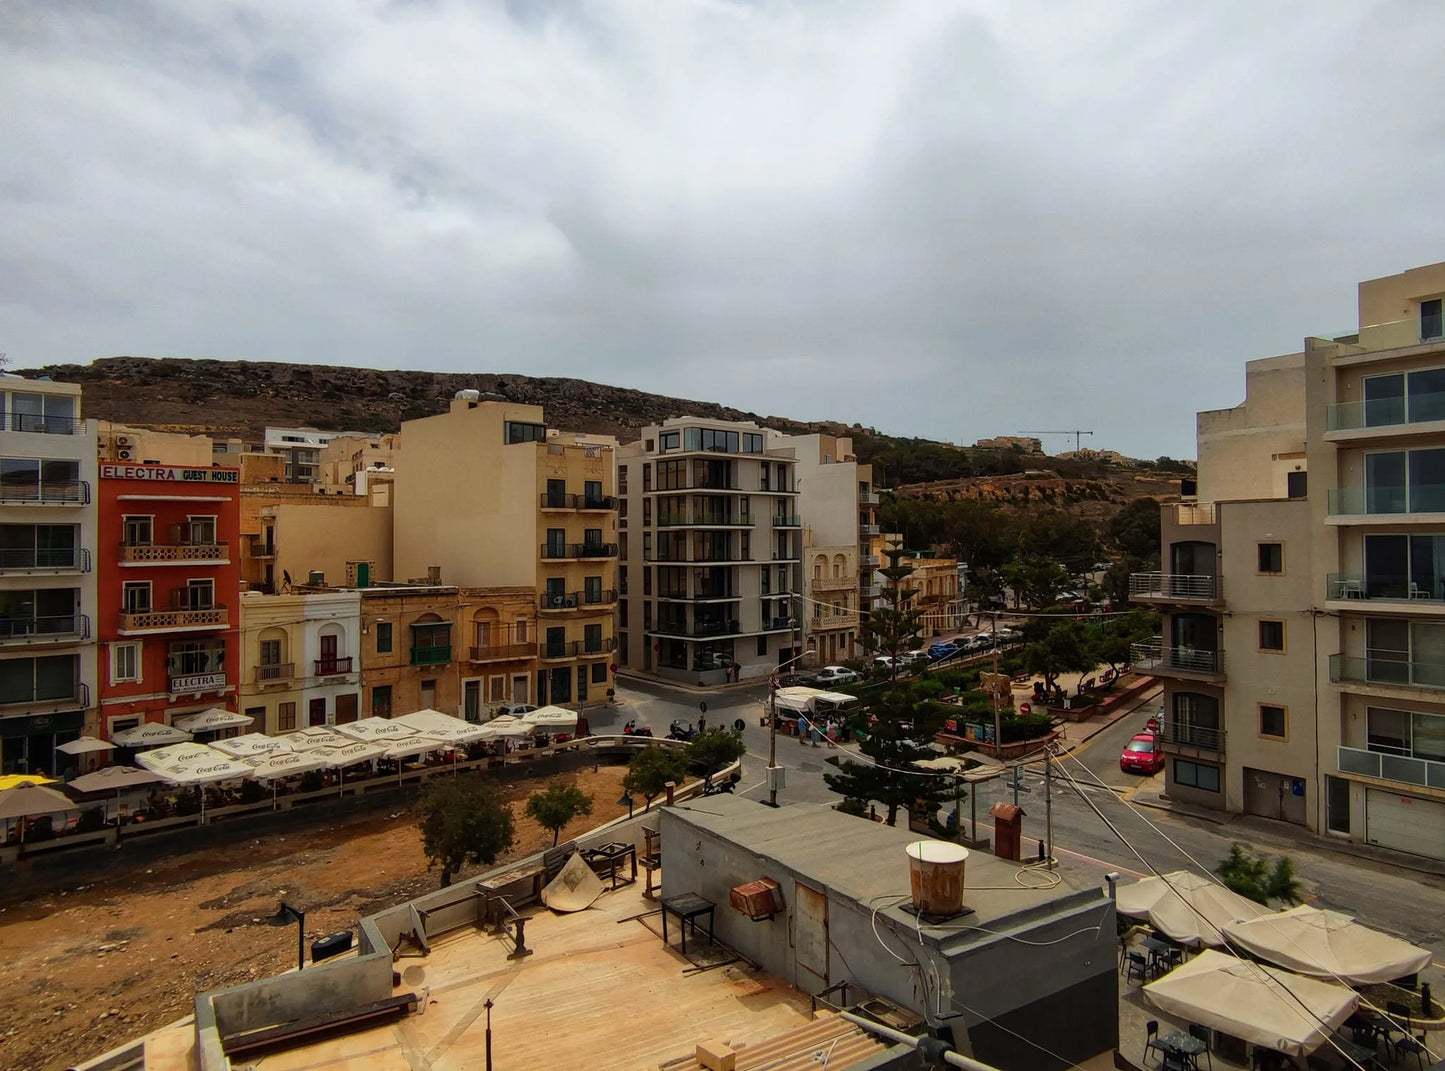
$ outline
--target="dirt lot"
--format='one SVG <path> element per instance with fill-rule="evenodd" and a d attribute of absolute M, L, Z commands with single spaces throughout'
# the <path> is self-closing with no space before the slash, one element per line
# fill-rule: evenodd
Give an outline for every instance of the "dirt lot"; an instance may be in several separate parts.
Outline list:
<path fill-rule="evenodd" d="M 307 941 L 354 926 L 357 917 L 439 886 L 439 871 L 427 869 L 413 813 L 408 809 L 364 813 L 342 820 L 308 822 L 299 815 L 295 830 L 128 868 L 122 860 L 106 868 L 102 877 L 59 894 L 0 906 L 0 947 L 6 968 L 0 978 L 0 1069 L 62 1069 L 192 1012 L 194 992 L 238 983 L 295 966 L 295 927 L 273 928 L 265 923 L 281 897 L 306 912 Z M 626 813 L 616 804 L 625 767 L 603 767 L 596 773 L 586 767 L 569 776 L 594 797 L 594 813 L 563 830 L 563 839 Z M 520 857 L 550 845 L 551 835 L 523 815 L 524 799 L 545 780 L 541 776 L 506 786 L 514 801 L 517 839 L 512 855 Z"/>

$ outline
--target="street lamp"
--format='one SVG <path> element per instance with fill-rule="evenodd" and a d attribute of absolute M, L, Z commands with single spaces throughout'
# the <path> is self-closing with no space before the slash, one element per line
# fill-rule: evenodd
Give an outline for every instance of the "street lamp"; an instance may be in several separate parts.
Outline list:
<path fill-rule="evenodd" d="M 634 800 L 629 791 L 624 789 L 622 796 L 616 801 L 618 806 L 626 806 L 628 809 L 628 815 L 629 819 L 633 817 Z"/>
<path fill-rule="evenodd" d="M 304 927 L 305 913 L 283 901 L 279 903 L 278 911 L 267 919 L 268 923 L 272 926 L 284 926 L 294 922 L 298 925 L 298 971 L 304 969 L 305 959 L 305 931 Z"/>

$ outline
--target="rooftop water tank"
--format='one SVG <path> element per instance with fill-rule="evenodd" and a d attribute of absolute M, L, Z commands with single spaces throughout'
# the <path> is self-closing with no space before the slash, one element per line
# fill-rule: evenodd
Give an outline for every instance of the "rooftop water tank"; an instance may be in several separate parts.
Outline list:
<path fill-rule="evenodd" d="M 905 849 L 909 858 L 912 905 L 919 913 L 937 916 L 951 916 L 962 911 L 965 882 L 965 866 L 969 851 L 955 843 L 933 840 L 924 840 L 911 843 Z"/>

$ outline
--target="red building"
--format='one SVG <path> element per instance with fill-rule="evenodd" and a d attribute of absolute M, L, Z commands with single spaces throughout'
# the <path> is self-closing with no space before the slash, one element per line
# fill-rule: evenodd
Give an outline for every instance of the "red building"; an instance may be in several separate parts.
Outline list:
<path fill-rule="evenodd" d="M 97 620 L 100 731 L 103 738 L 143 721 L 170 723 L 175 716 L 215 707 L 235 709 L 239 672 L 239 470 L 234 468 L 193 468 L 155 464 L 130 465 L 101 462 L 98 481 Z"/>

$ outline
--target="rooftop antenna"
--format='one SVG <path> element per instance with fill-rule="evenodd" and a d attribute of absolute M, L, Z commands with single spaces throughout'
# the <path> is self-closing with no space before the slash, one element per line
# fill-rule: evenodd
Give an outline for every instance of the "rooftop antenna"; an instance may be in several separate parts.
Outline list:
<path fill-rule="evenodd" d="M 1086 434 L 1091 435 L 1095 433 L 1090 430 L 1074 429 L 1069 429 L 1065 430 L 1031 431 L 1022 432 L 1019 434 L 1030 435 L 1051 435 L 1055 434 L 1064 435 L 1074 435 L 1076 442 L 1075 453 L 1081 448 L 1081 437 Z"/>

